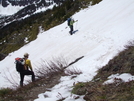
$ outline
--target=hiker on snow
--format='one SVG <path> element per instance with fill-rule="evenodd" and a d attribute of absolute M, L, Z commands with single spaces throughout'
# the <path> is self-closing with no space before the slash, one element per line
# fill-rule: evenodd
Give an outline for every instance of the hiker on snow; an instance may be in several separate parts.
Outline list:
<path fill-rule="evenodd" d="M 72 35 L 74 30 L 73 28 L 73 24 L 79 20 L 74 21 L 74 19 L 73 18 L 69 18 L 67 19 L 68 23 L 69 28 L 70 26 L 70 32 L 69 30 L 70 35 Z"/>
<path fill-rule="evenodd" d="M 24 55 L 24 61 L 25 59 L 23 68 L 20 72 L 20 86 L 22 87 L 23 86 L 24 76 L 27 75 L 32 75 L 32 79 L 31 77 L 33 83 L 35 80 L 35 76 L 32 68 L 31 61 L 28 59 L 29 55 L 30 54 L 26 53 Z M 29 69 L 30 67 L 30 71 Z"/>

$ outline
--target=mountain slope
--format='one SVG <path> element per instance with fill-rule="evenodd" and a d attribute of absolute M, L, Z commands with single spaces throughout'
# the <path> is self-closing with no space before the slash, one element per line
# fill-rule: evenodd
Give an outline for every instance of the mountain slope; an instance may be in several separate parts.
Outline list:
<path fill-rule="evenodd" d="M 44 10 L 52 8 L 53 7 L 49 7 L 52 6 L 57 5 L 57 6 L 62 4 L 62 3 L 66 1 L 67 0 L 59 0 L 61 1 L 53 0 L 48 0 L 50 1 L 46 0 L 26 0 L 20 1 L 22 0 L 16 1 L 18 0 L 14 1 L 6 0 L 2 1 L 4 0 L 0 1 L 2 2 L 0 6 L 0 29 L 5 26 L 12 22 L 24 19 L 30 16 L 36 14 L 34 13 L 39 13 L 37 12 L 39 9 L 40 13 L 42 9 L 43 12 Z"/>
<path fill-rule="evenodd" d="M 3 20 L 2 23 L 4 22 L 5 23 L 1 25 L 5 27 L 2 27 L 0 30 L 1 35 L 0 36 L 0 42 L 1 44 L 0 51 L 1 49 L 0 53 L 4 54 L 4 55 L 8 55 L 9 53 L 14 51 L 25 45 L 28 42 L 32 41 L 32 40 L 36 39 L 36 38 L 38 34 L 39 29 L 41 28 L 45 30 L 47 30 L 54 26 L 58 25 L 64 22 L 67 18 L 69 16 L 75 13 L 75 12 L 88 5 L 90 0 L 89 1 L 85 0 L 87 5 L 81 5 L 81 4 L 80 0 L 78 1 L 73 1 L 69 0 L 59 6 L 54 6 L 54 9 L 52 5 L 47 8 L 46 8 L 39 9 L 35 12 L 39 14 L 30 15 L 32 16 L 27 15 L 27 12 L 30 13 L 29 9 L 27 8 L 30 8 L 34 7 L 34 5 L 32 6 L 33 7 L 29 6 L 20 11 L 16 14 L 11 17 L 4 17 L 3 16 L 4 20 L 1 18 Z M 0 60 L 3 59 L 3 55 L 2 57 L 0 55 Z M 42 10 L 46 10 L 46 11 L 45 12 L 41 12 Z M 12 18 L 13 22 L 10 21 Z M 65 8 L 66 9 L 61 9 L 61 8 Z M 25 37 L 26 39 L 27 41 L 25 41 Z M 72 4 L 74 6 L 71 6 Z M 9 20 L 10 24 L 8 22 Z M 98 3 L 97 1 L 96 3 Z M 47 11 L 46 9 L 48 9 Z M 71 5 L 70 4 L 71 2 Z M 38 13 L 39 12 L 41 13 Z M 23 19 L 24 18 L 26 19 Z"/>
<path fill-rule="evenodd" d="M 14 21 L 20 20 L 30 16 L 34 14 L 37 10 L 43 8 L 43 7 L 46 8 L 51 5 L 51 3 L 47 3 L 43 0 L 39 0 L 38 2 L 29 4 L 30 5 L 26 4 L 26 6 L 21 6 L 23 7 L 16 5 L 17 6 L 12 6 L 10 3 L 10 5 L 6 7 L 3 7 L 0 5 L 1 10 L 0 8 L 0 15 L 4 14 L 6 14 L 4 15 L 3 20 L 1 17 L 0 22 L 0 28 L 1 28 Z M 5 16 L 6 15 L 7 15 L 9 16 Z"/>
<path fill-rule="evenodd" d="M 4 6 L 3 8 L 1 4 L 0 7 L 0 15 L 3 16 L 7 15 L 11 15 L 15 13 L 21 9 L 25 7 L 16 6 L 13 6 L 9 5 L 9 6 L 4 8 Z"/>
<path fill-rule="evenodd" d="M 77 58 L 84 56 L 84 58 L 83 58 L 72 66 L 71 66 L 66 69 L 72 69 L 75 67 L 81 70 L 82 74 L 71 80 L 71 76 L 65 76 L 60 79 L 61 83 L 52 88 L 51 92 L 49 92 L 49 91 L 45 93 L 48 97 L 44 99 L 42 98 L 44 94 L 41 94 L 38 99 L 34 100 L 37 101 L 41 101 L 41 99 L 48 101 L 49 100 L 54 101 L 58 99 L 56 96 L 57 95 L 57 91 L 62 94 L 62 96 L 66 98 L 65 101 L 69 101 L 74 100 L 70 92 L 73 83 L 89 81 L 97 74 L 96 71 L 103 66 L 105 66 L 108 62 L 111 59 L 121 51 L 125 49 L 124 46 L 128 44 L 128 42 L 134 39 L 134 19 L 133 21 L 134 15 L 134 1 L 132 0 L 111 0 L 103 0 L 103 1 L 96 5 L 92 7 L 82 10 L 74 15 L 73 14 L 73 18 L 78 20 L 79 21 L 74 24 L 74 29 L 79 31 L 75 34 L 71 36 L 68 34 L 69 28 L 66 28 L 67 24 L 66 22 L 51 29 L 47 31 L 40 32 L 37 39 L 31 42 L 25 46 L 14 52 L 9 54 L 4 60 L 0 62 L 1 66 L 0 71 L 1 71 L 0 78 L 2 82 L 1 82 L 0 86 L 3 87 L 10 86 L 9 82 L 5 82 L 5 79 L 1 77 L 3 76 L 5 72 L 7 76 L 10 77 L 10 73 L 5 71 L 10 70 L 11 74 L 18 75 L 15 70 L 13 60 L 14 58 L 19 56 L 20 58 L 27 51 L 30 55 L 30 60 L 31 58 L 33 64 L 33 68 L 38 68 L 42 62 L 42 60 L 52 60 L 54 56 L 54 58 L 58 58 L 62 57 L 66 60 L 68 64 Z M 18 82 L 18 76 L 14 76 L 15 82 Z M 82 99 L 80 99 L 76 101 L 81 101 L 84 99 L 80 98 Z M 29 78 L 27 76 L 26 80 L 31 78 Z M 12 67 L 14 69 L 9 69 Z"/>

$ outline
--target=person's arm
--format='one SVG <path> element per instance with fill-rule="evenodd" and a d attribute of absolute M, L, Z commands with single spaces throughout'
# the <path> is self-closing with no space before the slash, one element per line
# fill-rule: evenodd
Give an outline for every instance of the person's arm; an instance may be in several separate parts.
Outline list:
<path fill-rule="evenodd" d="M 31 61 L 27 59 L 26 62 L 26 63 L 31 70 L 32 71 L 33 71 L 31 63 Z"/>
<path fill-rule="evenodd" d="M 73 22 L 75 22 L 79 21 L 77 20 L 75 21 Z"/>
<path fill-rule="evenodd" d="M 73 20 L 73 23 L 77 22 L 79 20 L 74 21 L 76 20 Z"/>

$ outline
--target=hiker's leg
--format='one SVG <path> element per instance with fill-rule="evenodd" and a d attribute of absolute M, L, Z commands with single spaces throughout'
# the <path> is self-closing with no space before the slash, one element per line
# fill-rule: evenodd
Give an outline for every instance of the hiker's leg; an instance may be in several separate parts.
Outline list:
<path fill-rule="evenodd" d="M 31 78 L 33 83 L 35 80 L 35 76 L 33 71 L 26 70 L 25 73 L 25 75 L 32 75 L 32 76 Z"/>
<path fill-rule="evenodd" d="M 29 71 L 29 75 L 32 75 L 31 79 L 33 83 L 35 80 L 35 76 L 33 71 Z"/>
<path fill-rule="evenodd" d="M 72 26 L 72 33 L 74 31 L 73 24 Z"/>
<path fill-rule="evenodd" d="M 71 34 L 71 25 L 70 27 L 69 25 L 70 29 L 69 33 Z"/>
<path fill-rule="evenodd" d="M 35 76 L 33 71 L 32 78 L 32 82 L 36 81 L 35 80 Z"/>
<path fill-rule="evenodd" d="M 73 25 L 71 25 L 70 28 L 71 29 L 70 32 L 71 36 L 73 33 Z"/>
<path fill-rule="evenodd" d="M 20 86 L 23 87 L 24 75 L 23 73 L 20 73 Z"/>

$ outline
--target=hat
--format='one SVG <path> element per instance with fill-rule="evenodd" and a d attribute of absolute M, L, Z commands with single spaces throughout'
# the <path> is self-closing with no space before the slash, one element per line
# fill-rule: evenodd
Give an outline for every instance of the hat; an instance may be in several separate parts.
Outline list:
<path fill-rule="evenodd" d="M 25 53 L 24 56 L 25 57 L 29 56 L 29 54 L 27 53 Z"/>

